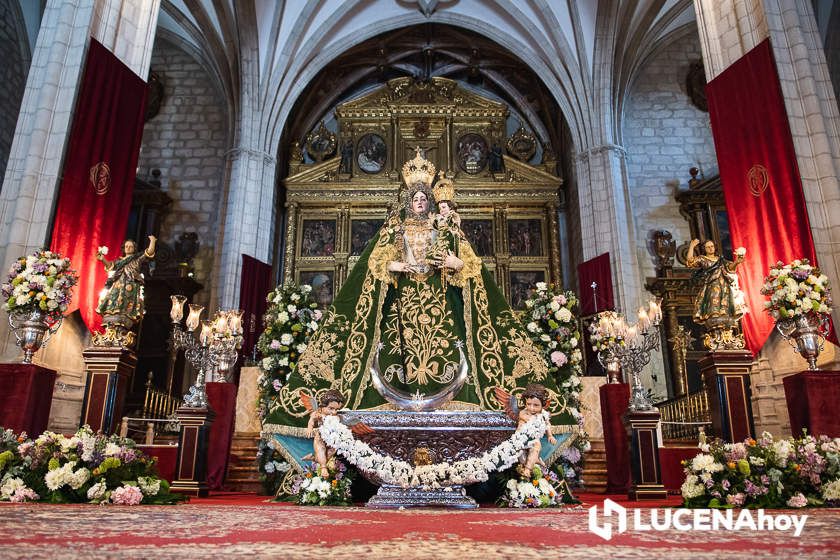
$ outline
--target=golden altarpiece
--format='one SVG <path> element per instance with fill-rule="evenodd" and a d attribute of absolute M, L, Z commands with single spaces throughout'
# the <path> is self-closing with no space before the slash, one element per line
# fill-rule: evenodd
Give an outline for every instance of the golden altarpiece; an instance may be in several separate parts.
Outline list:
<path fill-rule="evenodd" d="M 382 225 L 389 209 L 399 200 L 401 183 L 400 170 L 404 162 L 414 157 L 419 146 L 427 158 L 454 180 L 463 231 L 496 279 L 514 309 L 522 306 L 530 288 L 538 281 L 561 283 L 558 213 L 561 209 L 561 178 L 545 170 L 554 168 L 553 161 L 534 166 L 525 162 L 535 154 L 536 140 L 522 129 L 506 138 L 507 105 L 462 89 L 452 80 L 437 77 L 428 82 L 416 82 L 410 78 L 397 78 L 375 91 L 336 107 L 337 133 L 330 132 L 323 124 L 306 137 L 304 146 L 294 146 L 289 177 L 285 180 L 287 215 L 283 278 L 312 285 L 316 299 L 325 306 L 339 289 L 367 243 Z M 302 148 L 308 152 L 315 163 L 303 162 Z"/>

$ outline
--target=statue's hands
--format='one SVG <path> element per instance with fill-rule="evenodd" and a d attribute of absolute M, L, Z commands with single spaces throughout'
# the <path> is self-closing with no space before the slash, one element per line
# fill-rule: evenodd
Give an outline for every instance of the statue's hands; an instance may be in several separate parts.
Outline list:
<path fill-rule="evenodd" d="M 690 248 L 696 247 L 698 244 L 699 246 L 700 240 L 698 239 L 692 239 L 689 245 Z"/>
<path fill-rule="evenodd" d="M 151 243 L 157 242 L 155 241 L 157 240 L 156 236 L 152 235 L 149 235 L 148 238 Z"/>
<path fill-rule="evenodd" d="M 314 438 L 314 428 L 308 427 L 307 426 L 306 433 L 306 437 L 309 438 Z"/>
<path fill-rule="evenodd" d="M 391 261 L 388 265 L 387 270 L 390 272 L 406 272 L 410 271 L 411 266 L 407 263 L 399 261 Z"/>
<path fill-rule="evenodd" d="M 452 269 L 457 272 L 463 268 L 464 264 L 463 260 L 456 256 L 450 251 L 443 261 L 443 267 Z"/>
<path fill-rule="evenodd" d="M 549 435 L 548 437 L 548 441 L 551 445 L 555 445 L 557 442 L 556 438 L 552 435 Z"/>

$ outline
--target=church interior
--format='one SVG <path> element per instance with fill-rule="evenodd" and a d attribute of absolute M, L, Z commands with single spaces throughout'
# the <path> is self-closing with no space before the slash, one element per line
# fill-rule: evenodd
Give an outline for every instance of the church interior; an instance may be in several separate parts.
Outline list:
<path fill-rule="evenodd" d="M 472 552 L 498 558 L 718 557 L 733 548 L 761 558 L 824 557 L 839 553 L 840 508 L 840 358 L 831 288 L 840 285 L 840 5 L 836 0 L 294 0 L 0 0 L 0 265 L 4 315 L 0 333 L 0 558 L 221 557 L 452 557 Z"/>

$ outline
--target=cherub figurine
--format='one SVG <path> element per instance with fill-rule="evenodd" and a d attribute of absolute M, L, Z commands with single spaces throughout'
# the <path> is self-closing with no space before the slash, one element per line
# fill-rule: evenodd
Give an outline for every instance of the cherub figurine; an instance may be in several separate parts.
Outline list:
<path fill-rule="evenodd" d="M 343 407 L 345 400 L 343 396 L 338 390 L 331 389 L 324 392 L 319 399 L 319 408 L 313 408 L 308 422 L 306 435 L 311 438 L 314 437 L 313 445 L 315 462 L 319 465 L 320 477 L 326 479 L 329 475 L 328 462 L 332 459 L 335 454 L 335 450 L 327 446 L 322 439 L 318 429 L 323 423 L 324 417 L 337 415 L 339 410 Z"/>
<path fill-rule="evenodd" d="M 310 418 L 307 426 L 306 437 L 314 438 L 313 445 L 313 453 L 303 457 L 304 461 L 313 459 L 319 465 L 319 473 L 322 478 L 328 478 L 329 474 L 328 464 L 333 458 L 336 452 L 334 449 L 328 447 L 323 440 L 318 429 L 323 423 L 324 417 L 337 415 L 339 411 L 344 405 L 345 399 L 341 392 L 335 389 L 329 389 L 320 395 L 318 401 L 319 407 L 315 409 L 313 397 L 305 393 L 300 394 L 301 402 L 305 409 L 310 411 Z M 373 433 L 374 430 L 362 422 L 349 426 L 354 435 L 363 436 Z"/>
<path fill-rule="evenodd" d="M 546 436 L 550 444 L 556 444 L 556 439 L 551 432 L 551 426 L 548 422 L 548 411 L 543 409 L 548 408 L 549 400 L 547 389 L 540 384 L 532 383 L 527 386 L 522 394 L 524 408 L 520 409 L 516 398 L 505 390 L 497 386 L 495 390 L 497 400 L 503 404 L 508 415 L 517 422 L 517 432 L 529 421 L 536 416 L 542 414 L 546 416 L 547 423 L 546 430 Z M 518 470 L 521 475 L 530 477 L 534 467 L 538 463 L 544 465 L 540 457 L 541 443 L 538 438 L 530 449 L 523 453 Z"/>

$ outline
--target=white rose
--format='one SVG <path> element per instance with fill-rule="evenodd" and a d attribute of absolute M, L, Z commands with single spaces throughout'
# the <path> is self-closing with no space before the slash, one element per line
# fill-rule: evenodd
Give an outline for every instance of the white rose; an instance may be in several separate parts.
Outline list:
<path fill-rule="evenodd" d="M 293 341 L 294 340 L 293 336 L 289 333 L 283 333 L 280 338 L 280 342 L 281 344 L 286 346 L 290 345 Z"/>
<path fill-rule="evenodd" d="M 277 322 L 281 324 L 284 324 L 289 321 L 289 314 L 285 311 L 283 311 L 278 314 Z"/>
<path fill-rule="evenodd" d="M 301 343 L 296 346 L 296 349 L 299 354 L 301 354 L 305 351 L 307 347 L 306 344 Z"/>
<path fill-rule="evenodd" d="M 537 282 L 536 285 L 536 289 L 539 291 L 543 291 L 547 290 L 547 284 L 544 282 Z"/>
<path fill-rule="evenodd" d="M 297 307 L 293 304 L 288 304 L 286 308 L 289 313 L 294 313 L 297 309 Z"/>
<path fill-rule="evenodd" d="M 557 313 L 557 318 L 562 321 L 567 322 L 571 320 L 572 319 L 572 315 L 570 311 L 566 308 L 561 308 Z"/>
<path fill-rule="evenodd" d="M 533 333 L 537 332 L 539 329 L 536 323 L 534 322 L 529 322 L 526 327 L 527 330 Z"/>

